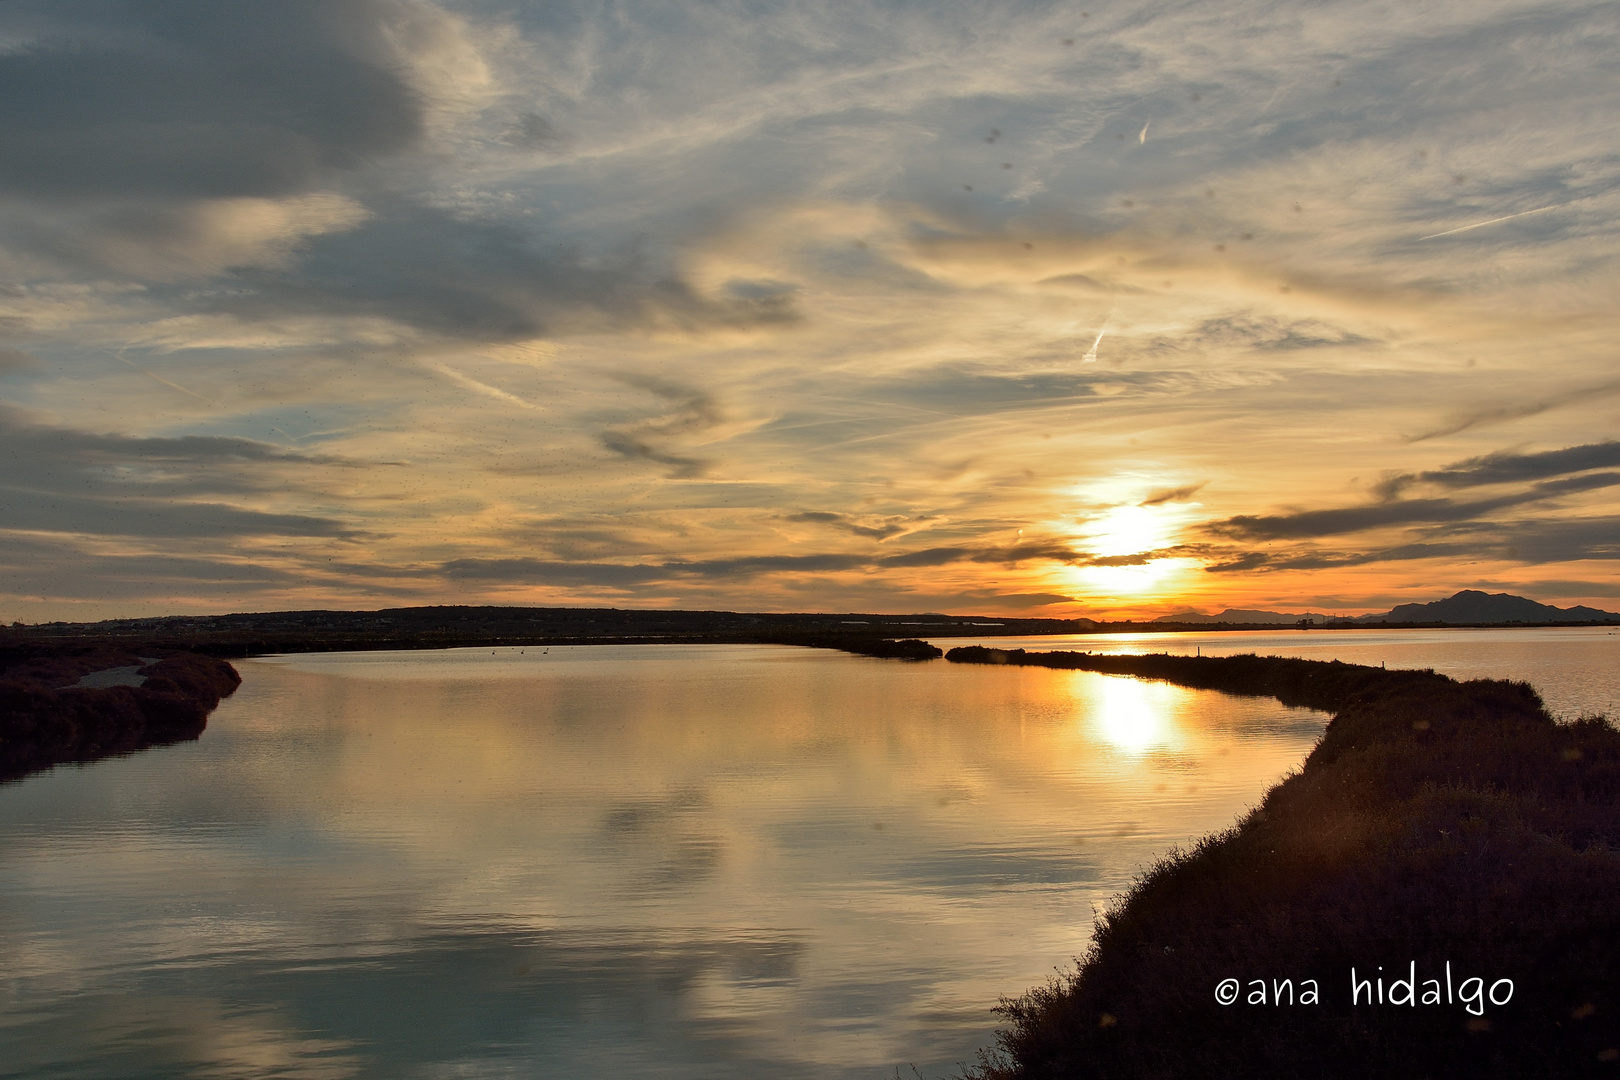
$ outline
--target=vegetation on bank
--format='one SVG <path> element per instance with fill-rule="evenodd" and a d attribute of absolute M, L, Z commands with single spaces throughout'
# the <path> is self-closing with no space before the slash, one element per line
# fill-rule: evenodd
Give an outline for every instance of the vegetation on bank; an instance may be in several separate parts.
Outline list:
<path fill-rule="evenodd" d="M 226 661 L 188 653 L 141 649 L 133 651 L 93 646 L 25 646 L 0 650 L 0 781 L 11 780 L 63 763 L 85 761 L 199 737 L 209 713 L 240 684 L 240 676 Z M 134 668 L 142 684 L 91 688 L 75 688 L 82 676 L 118 668 Z"/>
<path fill-rule="evenodd" d="M 806 645 L 810 647 L 834 649 L 877 658 L 912 660 L 930 660 L 943 656 L 943 650 L 929 643 L 915 638 L 901 639 L 839 637 L 830 639 L 808 638 L 801 640 L 786 640 L 778 643 Z"/>
<path fill-rule="evenodd" d="M 949 651 L 949 661 L 1083 669 L 1280 699 L 1336 714 L 1302 769 L 1279 784 L 1238 824 L 1158 863 L 1097 922 L 1094 943 L 1075 971 L 1000 1007 L 1007 1026 L 970 1074 L 978 1080 L 1093 1078 L 1585 1077 L 1620 1074 L 1620 733 L 1600 718 L 1557 724 L 1527 684 L 1485 680 L 1462 683 L 1431 673 L 1266 657 L 1109 656 L 968 647 Z"/>

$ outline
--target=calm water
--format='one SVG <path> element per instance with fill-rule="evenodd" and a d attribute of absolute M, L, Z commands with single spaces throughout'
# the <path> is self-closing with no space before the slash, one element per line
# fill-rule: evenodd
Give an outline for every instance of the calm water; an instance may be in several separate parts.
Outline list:
<path fill-rule="evenodd" d="M 908 1061 L 937 1076 L 989 1041 L 996 997 L 1024 990 L 1086 947 L 1093 910 L 1166 848 L 1225 825 L 1310 750 L 1323 719 L 1307 710 L 1089 673 L 901 663 L 774 646 L 603 647 L 288 657 L 241 663 L 244 686 L 217 711 L 201 741 L 0 786 L 0 1077 L 887 1077 Z M 1578 644 L 1612 672 L 1619 636 L 1560 631 L 1510 648 L 1568 657 Z M 1424 645 L 1394 635 L 1386 659 L 1437 667 L 1455 636 Z"/>
<path fill-rule="evenodd" d="M 1569 628 L 1306 631 L 1247 631 L 1179 634 L 1161 633 L 1032 637 L 937 639 L 933 643 L 945 649 L 968 643 L 1000 648 L 1024 647 L 1032 651 L 1073 650 L 1112 653 L 1160 652 L 1214 655 L 1253 653 L 1404 668 L 1430 668 L 1458 679 L 1492 678 L 1528 681 L 1539 690 L 1552 715 L 1565 719 L 1594 714 L 1620 716 L 1620 628 L 1576 627 Z"/>

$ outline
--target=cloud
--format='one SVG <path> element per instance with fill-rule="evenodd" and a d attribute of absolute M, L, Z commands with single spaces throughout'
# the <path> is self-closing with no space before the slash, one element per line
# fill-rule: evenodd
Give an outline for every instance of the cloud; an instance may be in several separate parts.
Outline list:
<path fill-rule="evenodd" d="M 305 515 L 270 513 L 199 501 L 177 501 L 130 496 L 80 497 L 0 485 L 0 520 L 13 530 L 142 537 L 189 538 L 264 536 L 338 537 L 353 532 L 338 521 Z"/>
<path fill-rule="evenodd" d="M 1025 609 L 1077 602 L 1075 598 L 1060 594 L 1050 593 L 1009 593 L 988 595 L 983 599 L 991 599 L 1000 607 L 1020 610 Z"/>
<path fill-rule="evenodd" d="M 1212 535 L 1247 540 L 1273 540 L 1317 538 L 1397 525 L 1474 520 L 1494 511 L 1531 501 L 1532 496 L 1512 495 L 1489 500 L 1458 502 L 1447 499 L 1425 499 L 1383 502 L 1363 506 L 1298 512 L 1281 515 L 1239 515 L 1205 526 Z"/>
<path fill-rule="evenodd" d="M 0 455 L 8 464 L 5 482 L 0 485 L 0 526 L 12 530 L 143 537 L 347 536 L 355 530 L 331 517 L 268 511 L 216 501 L 223 496 L 249 500 L 286 487 L 285 468 L 351 464 L 329 456 L 302 454 L 253 440 L 213 436 L 157 438 L 94 433 L 32 422 L 16 409 L 0 407 Z"/>
<path fill-rule="evenodd" d="M 1620 466 L 1620 442 L 1607 441 L 1530 454 L 1498 452 L 1460 461 L 1436 470 L 1395 474 L 1381 480 L 1376 489 L 1382 496 L 1393 497 L 1409 486 L 1422 483 L 1453 489 L 1535 480 L 1601 468 Z"/>
<path fill-rule="evenodd" d="M 706 297 L 678 279 L 656 269 L 636 250 L 588 255 L 578 247 L 538 232 L 528 222 L 461 215 L 442 208 L 394 199 L 372 201 L 367 220 L 353 228 L 327 231 L 302 242 L 296 265 L 257 265 L 237 270 L 238 288 L 207 301 L 208 308 L 257 321 L 311 314 L 379 318 L 437 336 L 488 344 L 529 340 L 549 335 L 651 326 L 691 330 L 785 324 L 797 318 L 788 294 Z"/>
<path fill-rule="evenodd" d="M 1535 400 L 1513 402 L 1455 413 L 1439 426 L 1414 435 L 1404 437 L 1404 442 L 1413 443 L 1456 434 L 1475 428 L 1535 416 L 1548 411 L 1610 397 L 1620 392 L 1620 383 L 1605 383 Z"/>
<path fill-rule="evenodd" d="M 896 536 L 906 535 L 927 526 L 923 524 L 933 519 L 929 514 L 913 518 L 896 518 L 883 520 L 879 525 L 863 524 L 861 520 L 846 514 L 824 511 L 809 511 L 785 516 L 783 520 L 825 525 L 860 536 L 883 541 Z"/>
<path fill-rule="evenodd" d="M 691 561 L 675 560 L 662 563 L 630 564 L 555 561 L 523 558 L 497 559 L 462 559 L 446 562 L 440 569 L 450 580 L 540 583 L 558 585 L 596 585 L 620 588 L 688 579 L 729 580 L 754 578 L 761 575 L 788 573 L 825 573 L 857 569 L 870 564 L 870 560 L 860 556 L 836 554 L 816 554 L 796 556 L 759 556 Z"/>
<path fill-rule="evenodd" d="M 414 14 L 406 0 L 291 0 L 273 5 L 211 3 L 206 0 L 140 0 L 93 2 L 12 0 L 3 12 L 14 41 L 0 56 L 0 145 L 0 191 L 52 203 L 111 198 L 206 199 L 283 196 L 309 191 L 334 171 L 356 169 L 416 144 L 424 132 L 424 107 L 390 32 L 391 25 Z"/>
<path fill-rule="evenodd" d="M 1173 488 L 1159 489 L 1152 492 L 1138 505 L 1146 507 L 1160 505 L 1171 502 L 1180 502 L 1190 500 L 1208 484 L 1205 482 Z"/>
<path fill-rule="evenodd" d="M 575 1 L 494 5 L 477 0 L 293 0 L 276 4 L 7 0 L 0 16 L 0 335 L 36 363 L 0 362 L 7 399 L 39 410 L 0 421 L 7 483 L 35 499 L 18 510 L 76 544 L 177 561 L 153 599 L 223 595 L 206 563 L 273 549 L 311 561 L 243 593 L 301 605 L 377 592 L 571 603 L 616 588 L 629 602 L 815 605 L 819 598 L 1055 596 L 1126 605 L 1116 588 L 1170 589 L 1220 579 L 1220 606 L 1276 606 L 1282 574 L 1377 578 L 1369 593 L 1450 561 L 1608 557 L 1587 522 L 1612 517 L 1613 279 L 1620 234 L 1620 158 L 1602 151 L 1620 25 L 1595 5 L 1418 5 L 1395 20 L 1357 19 L 1331 4 L 1121 5 L 1084 20 L 1065 5 L 1013 5 L 989 23 L 967 7 L 860 0 L 733 9 L 711 0 L 617 6 Z M 1152 551 L 1100 557 L 1085 551 L 1088 509 L 1140 503 L 1168 530 Z M 330 460 L 253 442 L 274 432 L 319 433 Z M 1445 457 L 1421 461 L 1389 432 L 1452 439 Z M 1494 446 L 1482 434 L 1508 420 L 1524 447 L 1570 447 L 1543 454 Z M 1241 597 L 1243 568 L 1269 579 L 1263 604 Z M 367 551 L 320 569 L 339 534 Z M 1350 505 L 1359 477 L 1384 476 L 1368 505 Z M 1420 239 L 1555 203 L 1562 209 Z M 125 587 L 113 563 L 85 563 Z"/>
<path fill-rule="evenodd" d="M 1476 558 L 1486 553 L 1481 545 L 1462 543 L 1408 543 L 1360 552 L 1331 552 L 1313 551 L 1302 553 L 1256 552 L 1226 553 L 1203 568 L 1208 572 L 1221 573 L 1263 571 L 1342 569 L 1381 563 L 1433 559 Z"/>
<path fill-rule="evenodd" d="M 1207 571 L 1217 574 L 1247 571 L 1324 570 L 1423 560 L 1444 560 L 1453 564 L 1464 561 L 1497 560 L 1525 565 L 1620 559 L 1620 517 L 1604 515 L 1570 519 L 1533 519 L 1498 523 L 1487 521 L 1472 522 L 1449 530 L 1438 539 L 1372 547 L 1361 551 L 1286 550 L 1282 551 L 1203 551 Z"/>
<path fill-rule="evenodd" d="M 676 452 L 670 448 L 684 439 L 704 434 L 725 424 L 728 418 L 713 397 L 705 392 L 653 376 L 629 373 L 615 375 L 617 380 L 635 388 L 642 389 L 675 406 L 670 412 L 610 428 L 601 435 L 603 446 L 625 457 L 649 460 L 674 467 L 673 476 L 680 478 L 702 477 L 712 465 L 712 461 Z"/>
<path fill-rule="evenodd" d="M 1239 515 L 1205 526 L 1212 535 L 1251 540 L 1303 539 L 1338 535 L 1391 526 L 1476 521 L 1484 520 L 1497 511 L 1578 492 L 1620 486 L 1620 473 L 1604 473 L 1545 482 L 1522 492 L 1490 499 L 1461 502 L 1443 498 L 1386 501 L 1362 506 L 1298 512 L 1284 515 Z"/>
<path fill-rule="evenodd" d="M 930 568 L 962 563 L 989 564 L 1010 567 L 1033 561 L 1053 561 L 1076 565 L 1139 565 L 1155 556 L 1092 557 L 1058 542 L 1037 541 L 1018 545 L 944 546 L 880 557 L 846 553 L 752 556 L 699 560 L 670 560 L 646 563 L 575 562 L 526 558 L 453 560 L 442 564 L 441 571 L 452 580 L 469 580 L 622 587 L 687 580 L 740 581 L 776 574 L 814 574 Z"/>

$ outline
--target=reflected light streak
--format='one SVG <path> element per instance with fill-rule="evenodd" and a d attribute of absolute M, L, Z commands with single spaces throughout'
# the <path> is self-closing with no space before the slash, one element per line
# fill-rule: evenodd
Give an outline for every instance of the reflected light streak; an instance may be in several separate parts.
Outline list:
<path fill-rule="evenodd" d="M 1098 705 L 1092 721 L 1097 737 L 1110 746 L 1131 755 L 1141 755 L 1150 751 L 1169 748 L 1182 741 L 1174 719 L 1175 700 L 1179 695 L 1177 688 L 1164 684 L 1148 683 L 1124 677 L 1107 676 L 1100 680 Z"/>

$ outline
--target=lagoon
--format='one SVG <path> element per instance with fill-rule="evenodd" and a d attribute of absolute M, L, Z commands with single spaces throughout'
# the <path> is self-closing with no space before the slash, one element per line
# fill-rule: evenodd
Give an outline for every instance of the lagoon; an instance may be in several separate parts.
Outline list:
<path fill-rule="evenodd" d="M 197 741 L 0 786 L 0 1077 L 483 1077 L 887 1077 L 913 1061 L 926 1076 L 947 1072 L 989 1041 L 996 997 L 1019 993 L 1086 948 L 1093 912 L 1168 848 L 1227 825 L 1311 749 L 1326 717 L 1277 703 L 1082 672 L 894 662 L 785 646 L 584 646 L 310 655 L 239 662 L 244 682 Z M 1389 640 L 1342 635 L 1336 645 L 1384 649 L 1391 666 L 1436 666 L 1504 650 L 1561 679 L 1577 653 L 1597 669 L 1567 695 L 1572 711 L 1591 711 L 1611 688 L 1620 639 L 1602 630 L 1390 632 Z M 1175 651 L 1309 649 L 1326 633 L 1254 648 L 1225 635 L 1175 635 Z M 1161 650 L 1162 642 L 1083 638 L 1077 644 L 1038 638 L 1028 647 Z"/>

